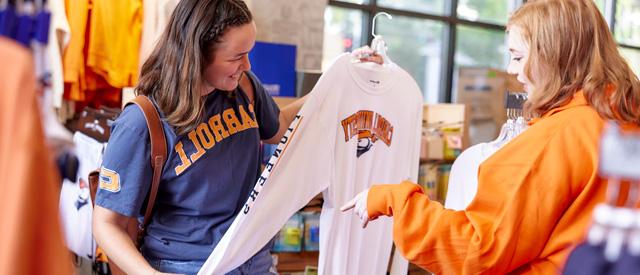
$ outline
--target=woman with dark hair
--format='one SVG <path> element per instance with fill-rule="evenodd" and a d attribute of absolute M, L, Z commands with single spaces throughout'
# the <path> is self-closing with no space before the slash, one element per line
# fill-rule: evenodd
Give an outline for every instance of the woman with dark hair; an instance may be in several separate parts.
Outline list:
<path fill-rule="evenodd" d="M 257 179 L 260 168 L 259 141 L 277 144 L 305 99 L 296 101 L 281 112 L 250 69 L 248 54 L 255 42 L 256 28 L 246 4 L 240 0 L 181 0 L 173 13 L 169 23 L 148 60 L 143 65 L 137 92 L 152 99 L 161 116 L 167 142 L 168 154 L 162 175 L 152 217 L 140 253 L 125 231 L 130 220 L 139 216 L 149 190 L 151 179 L 149 132 L 142 111 L 136 107 L 127 107 L 114 124 L 104 157 L 94 213 L 93 231 L 96 240 L 112 261 L 128 274 L 152 274 L 158 271 L 195 275 L 223 235 L 246 200 Z M 231 274 L 271 274 L 272 262 L 268 246 Z"/>
<path fill-rule="evenodd" d="M 529 95 L 525 110 L 532 119 L 530 128 L 482 163 L 478 173 L 478 192 L 471 204 L 463 211 L 445 210 L 441 204 L 430 200 L 416 184 L 408 182 L 374 186 L 362 192 L 342 207 L 343 211 L 353 208 L 364 224 L 381 216 L 393 216 L 394 226 L 393 238 L 397 248 L 411 261 L 437 274 L 555 274 L 560 273 L 570 251 L 583 239 L 590 221 L 592 211 L 597 203 L 604 201 L 607 182 L 598 176 L 599 141 L 607 119 L 636 130 L 640 125 L 640 82 L 618 51 L 616 43 L 603 17 L 592 0 L 538 0 L 527 2 L 511 16 L 507 26 L 509 47 L 511 58 L 508 69 L 524 86 Z"/>

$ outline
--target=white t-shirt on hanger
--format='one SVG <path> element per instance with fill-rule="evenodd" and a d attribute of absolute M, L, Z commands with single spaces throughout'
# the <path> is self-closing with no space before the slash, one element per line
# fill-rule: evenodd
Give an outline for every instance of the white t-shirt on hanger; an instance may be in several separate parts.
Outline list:
<path fill-rule="evenodd" d="M 463 151 L 456 159 L 451 168 L 449 178 L 445 203 L 445 208 L 456 210 L 464 210 L 474 198 L 477 192 L 478 180 L 478 171 L 481 164 L 496 151 L 493 146 L 487 143 L 481 143 L 470 147 Z"/>
<path fill-rule="evenodd" d="M 351 212 L 343 213 L 338 209 L 361 191 L 377 183 L 397 183 L 405 179 L 416 180 L 418 172 L 422 109 L 422 99 L 419 87 L 407 72 L 393 64 L 385 66 L 352 63 L 350 54 L 341 55 L 320 79 L 267 165 L 247 202 L 198 274 L 223 274 L 242 264 L 267 243 L 296 211 L 303 207 L 319 192 L 323 192 L 324 200 L 320 221 L 320 241 L 319 274 L 386 274 L 392 245 L 392 218 L 382 218 L 362 230 L 360 220 Z M 406 260 L 402 259 L 397 270 L 406 274 Z"/>
<path fill-rule="evenodd" d="M 62 105 L 64 90 L 64 83 L 62 61 L 62 55 L 71 38 L 70 28 L 66 14 L 65 5 L 65 1 L 61 0 L 50 0 L 48 3 L 48 7 L 51 14 L 51 18 L 49 30 L 49 39 L 46 50 L 48 60 L 47 69 L 51 74 L 51 81 L 52 103 L 53 107 L 60 108 Z"/>
<path fill-rule="evenodd" d="M 505 140 L 498 142 L 480 143 L 470 147 L 463 151 L 453 164 L 450 172 L 446 197 L 444 206 L 449 209 L 456 210 L 464 210 L 469 205 L 476 195 L 478 186 L 478 173 L 480 165 L 497 151 L 528 128 L 523 117 L 519 117 L 515 123 L 510 126 L 514 128 L 508 134 Z"/>

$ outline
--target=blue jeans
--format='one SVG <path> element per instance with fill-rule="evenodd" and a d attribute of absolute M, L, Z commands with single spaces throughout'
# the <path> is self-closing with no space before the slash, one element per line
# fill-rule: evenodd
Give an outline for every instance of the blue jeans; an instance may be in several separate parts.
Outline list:
<path fill-rule="evenodd" d="M 272 259 L 270 252 L 271 245 L 268 245 L 263 248 L 251 258 L 237 268 L 226 274 L 228 275 L 267 275 L 276 274 Z M 181 261 L 175 260 L 153 259 L 146 258 L 152 267 L 161 272 L 176 273 L 190 275 L 196 275 L 204 263 L 204 261 Z"/>

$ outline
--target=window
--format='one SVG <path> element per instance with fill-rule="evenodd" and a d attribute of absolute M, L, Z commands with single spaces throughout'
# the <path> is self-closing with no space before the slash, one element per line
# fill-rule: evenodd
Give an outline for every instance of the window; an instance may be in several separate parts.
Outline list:
<path fill-rule="evenodd" d="M 509 6 L 510 1 L 506 0 L 459 0 L 457 10 L 458 17 L 464 19 L 471 21 L 478 21 L 503 25 L 507 23 Z"/>
<path fill-rule="evenodd" d="M 620 47 L 622 48 L 619 48 L 621 55 L 626 58 L 628 63 L 634 71 L 636 75 L 640 75 L 640 50 Z"/>
<path fill-rule="evenodd" d="M 393 16 L 392 21 L 380 16 L 375 31 L 382 35 L 387 43 L 389 56 L 392 60 L 411 74 L 422 90 L 424 100 L 429 103 L 450 102 L 452 98 L 453 80 L 457 66 L 489 66 L 506 71 L 505 26 L 509 13 L 521 4 L 522 0 L 460 0 L 456 1 L 440 0 L 329 0 L 329 6 L 325 14 L 325 30 L 323 68 L 326 68 L 333 59 L 342 52 L 349 51 L 371 42 L 371 17 L 380 12 L 387 12 Z M 458 3 L 454 8 L 451 3 Z"/>
<path fill-rule="evenodd" d="M 617 41 L 622 44 L 638 47 L 640 47 L 640 0 L 618 0 L 616 5 L 614 34 Z"/>
<path fill-rule="evenodd" d="M 403 16 L 396 16 L 391 20 L 384 20 L 387 18 L 379 18 L 382 20 L 377 20 L 376 32 L 383 36 L 388 48 L 388 56 L 397 64 L 411 74 L 418 84 L 423 92 L 423 98 L 428 102 L 438 102 L 438 96 L 440 91 L 443 51 L 444 23 L 431 20 L 422 19 Z"/>
<path fill-rule="evenodd" d="M 450 102 L 453 97 L 455 75 L 459 66 L 488 66 L 505 71 L 508 59 L 504 30 L 509 14 L 526 1 L 521 0 L 371 0 L 329 0 L 329 6 L 325 15 L 325 31 L 323 68 L 340 53 L 351 50 L 369 43 L 372 39 L 371 32 L 371 17 L 379 12 L 386 12 L 395 17 L 390 21 L 382 16 L 376 31 L 383 35 L 389 47 L 389 56 L 398 64 L 409 72 L 419 84 L 423 92 L 425 103 Z M 640 0 L 593 0 L 613 29 L 614 36 L 620 46 L 620 51 L 627 59 L 636 73 L 640 73 Z M 452 3 L 457 3 L 457 7 L 451 7 Z"/>
<path fill-rule="evenodd" d="M 455 58 L 455 63 L 456 67 L 461 66 L 481 66 L 502 69 L 506 68 L 507 63 L 506 59 L 508 54 L 506 46 L 506 35 L 504 31 L 461 25 L 457 26 L 457 36 Z"/>
<path fill-rule="evenodd" d="M 443 15 L 447 13 L 448 9 L 448 4 L 450 0 L 432 0 L 378 0 L 377 2 L 380 6 L 404 10 L 414 11 L 435 14 Z"/>
<path fill-rule="evenodd" d="M 604 15 L 605 13 L 605 0 L 594 0 L 594 1 L 602 14 Z"/>
<path fill-rule="evenodd" d="M 325 24 L 324 31 L 323 54 L 322 69 L 327 68 L 336 57 L 342 53 L 349 52 L 366 44 L 363 34 L 363 22 L 366 18 L 362 11 L 329 6 L 325 11 Z"/>

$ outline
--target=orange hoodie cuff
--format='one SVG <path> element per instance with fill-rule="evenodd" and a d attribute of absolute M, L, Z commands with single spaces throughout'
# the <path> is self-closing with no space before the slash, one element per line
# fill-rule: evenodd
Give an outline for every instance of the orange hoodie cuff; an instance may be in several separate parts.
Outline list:
<path fill-rule="evenodd" d="M 403 181 L 402 183 L 398 184 L 375 185 L 370 188 L 367 198 L 367 209 L 370 219 L 373 220 L 380 216 L 393 216 L 393 208 L 399 209 L 412 193 L 423 193 L 422 188 L 417 184 L 407 181 Z"/>

